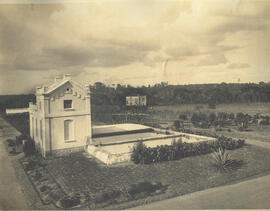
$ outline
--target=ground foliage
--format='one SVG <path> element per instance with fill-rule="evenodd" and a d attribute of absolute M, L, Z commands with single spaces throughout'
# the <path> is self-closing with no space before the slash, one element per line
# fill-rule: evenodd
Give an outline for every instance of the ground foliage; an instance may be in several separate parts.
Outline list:
<path fill-rule="evenodd" d="M 176 142 L 171 145 L 163 145 L 155 147 L 147 147 L 144 143 L 140 142 L 134 146 L 131 156 L 131 160 L 136 164 L 144 164 L 155 163 L 165 161 L 171 161 L 190 156 L 194 156 L 204 154 L 210 153 L 221 148 L 230 150 L 235 149 L 241 147 L 245 144 L 245 140 L 233 140 L 232 138 L 228 138 L 223 136 L 217 138 L 217 140 L 213 141 L 206 141 L 194 143 Z"/>

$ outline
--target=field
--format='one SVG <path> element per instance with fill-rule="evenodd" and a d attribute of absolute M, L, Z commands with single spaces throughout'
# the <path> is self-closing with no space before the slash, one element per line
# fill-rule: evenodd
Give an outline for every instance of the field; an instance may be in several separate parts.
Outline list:
<path fill-rule="evenodd" d="M 218 104 L 215 109 L 212 109 L 208 108 L 208 105 L 202 104 L 185 104 L 181 105 L 165 106 L 154 106 L 152 107 L 153 111 L 164 112 L 183 113 L 187 112 L 191 113 L 195 111 L 199 111 L 207 113 L 216 112 L 239 113 L 238 112 L 246 113 L 251 115 L 255 115 L 256 113 L 260 113 L 263 115 L 269 115 L 270 117 L 270 103 L 237 103 L 233 104 Z"/>
<path fill-rule="evenodd" d="M 153 107 L 151 111 L 153 119 L 160 122 L 169 122 L 172 126 L 173 121 L 179 119 L 179 115 L 185 113 L 192 115 L 195 112 L 199 112 L 208 114 L 213 113 L 223 112 L 232 113 L 237 114 L 235 113 L 241 112 L 245 114 L 248 114 L 252 116 L 258 113 L 262 115 L 266 115 L 270 116 L 270 103 L 251 103 L 249 104 L 223 104 L 217 105 L 216 109 L 209 109 L 207 105 L 198 105 L 194 104 L 190 105 L 168 106 L 159 106 Z M 212 127 L 208 129 L 196 128 L 191 124 L 187 127 L 194 131 L 199 131 L 219 134 L 220 135 L 228 136 L 236 138 L 245 139 L 256 140 L 270 143 L 270 125 L 263 125 L 249 124 L 248 130 L 244 131 L 239 131 L 236 126 L 227 126 L 218 130 Z"/>
<path fill-rule="evenodd" d="M 248 131 L 229 130 L 224 129 L 220 131 L 213 131 L 213 129 L 209 129 L 193 128 L 191 129 L 194 131 L 208 132 L 212 133 L 214 132 L 219 135 L 223 135 L 227 137 L 232 137 L 237 139 L 254 140 L 259 141 L 266 142 L 270 143 L 270 127 L 268 126 L 262 126 L 252 125 L 254 126 L 250 126 Z"/>

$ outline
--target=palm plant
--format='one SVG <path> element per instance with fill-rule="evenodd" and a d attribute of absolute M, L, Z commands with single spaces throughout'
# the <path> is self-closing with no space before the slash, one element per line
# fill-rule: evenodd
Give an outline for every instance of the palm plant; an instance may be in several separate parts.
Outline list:
<path fill-rule="evenodd" d="M 220 171 L 226 171 L 231 163 L 232 163 L 231 157 L 229 153 L 223 148 L 219 147 L 218 150 L 214 151 L 211 156 L 212 160 L 212 164 Z"/>

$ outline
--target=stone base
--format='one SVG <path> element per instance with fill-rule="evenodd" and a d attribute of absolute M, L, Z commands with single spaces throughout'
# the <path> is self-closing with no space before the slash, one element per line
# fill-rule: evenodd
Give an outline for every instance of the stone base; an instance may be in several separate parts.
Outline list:
<path fill-rule="evenodd" d="M 66 156 L 73 153 L 79 152 L 83 152 L 85 147 L 83 146 L 79 146 L 81 147 L 66 148 L 64 149 L 52 150 L 52 153 L 48 152 L 46 152 L 46 154 L 51 155 L 57 157 Z"/>

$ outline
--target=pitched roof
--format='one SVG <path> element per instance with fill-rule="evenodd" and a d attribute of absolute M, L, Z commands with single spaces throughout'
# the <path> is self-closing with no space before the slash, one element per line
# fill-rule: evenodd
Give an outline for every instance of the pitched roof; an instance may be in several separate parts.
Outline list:
<path fill-rule="evenodd" d="M 81 91 L 84 91 L 84 86 L 81 84 L 73 80 L 69 77 L 64 77 L 64 78 L 60 80 L 50 84 L 51 85 L 43 86 L 41 89 L 40 87 L 40 91 L 37 92 L 40 92 L 41 91 L 43 95 L 44 94 L 49 94 L 51 93 L 60 87 L 69 82 L 74 86 L 77 88 L 81 89 Z"/>

